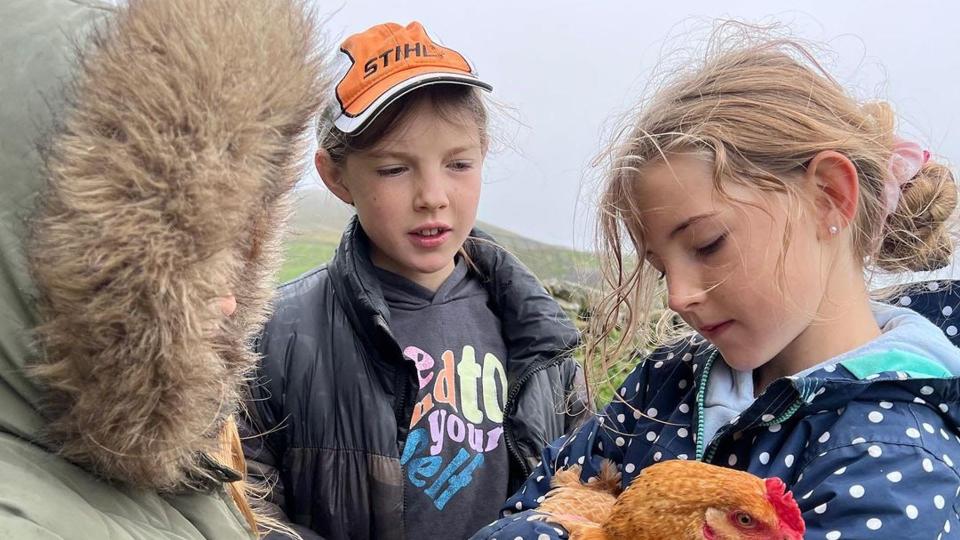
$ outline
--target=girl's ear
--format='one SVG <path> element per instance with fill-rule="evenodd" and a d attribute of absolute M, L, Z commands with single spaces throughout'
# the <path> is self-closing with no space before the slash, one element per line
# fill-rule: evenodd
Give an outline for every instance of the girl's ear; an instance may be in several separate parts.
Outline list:
<path fill-rule="evenodd" d="M 334 162 L 328 152 L 323 149 L 317 149 L 315 156 L 315 166 L 320 177 L 328 189 L 338 198 L 346 204 L 353 205 L 353 198 L 348 188 L 343 181 L 341 167 Z"/>
<path fill-rule="evenodd" d="M 853 220 L 857 212 L 859 193 L 859 177 L 855 166 L 849 158 L 837 151 L 821 151 L 809 162 L 805 175 L 813 187 L 816 215 L 820 236 L 827 239 L 835 235 L 837 231 L 847 227 Z"/>

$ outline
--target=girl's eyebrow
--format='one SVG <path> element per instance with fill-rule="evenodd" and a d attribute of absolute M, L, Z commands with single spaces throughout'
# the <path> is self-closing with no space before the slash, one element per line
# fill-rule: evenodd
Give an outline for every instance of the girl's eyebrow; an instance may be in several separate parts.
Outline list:
<path fill-rule="evenodd" d="M 692 225 L 700 221 L 715 216 L 721 212 L 715 211 L 714 212 L 710 212 L 693 216 L 680 223 L 667 237 L 671 239 Z M 653 252 L 648 250 L 645 254 L 646 257 L 653 255 Z"/>
<path fill-rule="evenodd" d="M 367 153 L 368 157 L 376 159 L 381 158 L 397 158 L 402 159 L 411 157 L 411 154 L 405 153 L 400 151 L 386 150 L 375 150 Z"/>
<path fill-rule="evenodd" d="M 475 149 L 480 146 L 477 144 L 470 144 L 456 147 L 451 149 L 447 152 L 447 156 L 450 156 Z"/>
<path fill-rule="evenodd" d="M 707 218 L 712 217 L 720 213 L 715 211 L 711 212 L 694 216 L 687 219 L 676 227 L 674 229 L 668 236 L 671 239 L 681 232 L 697 222 Z"/>

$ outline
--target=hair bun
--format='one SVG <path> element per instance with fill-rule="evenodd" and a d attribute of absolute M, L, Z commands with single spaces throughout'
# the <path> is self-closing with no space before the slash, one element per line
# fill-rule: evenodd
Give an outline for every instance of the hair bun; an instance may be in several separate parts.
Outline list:
<path fill-rule="evenodd" d="M 949 226 L 951 217 L 956 208 L 958 196 L 956 183 L 950 169 L 944 165 L 932 161 L 925 164 L 911 182 L 903 187 L 901 196 L 896 209 L 887 219 L 886 226 L 887 231 L 883 238 L 875 264 L 884 270 L 895 272 L 910 271 L 933 271 L 947 266 L 952 262 L 953 248 L 953 232 Z"/>

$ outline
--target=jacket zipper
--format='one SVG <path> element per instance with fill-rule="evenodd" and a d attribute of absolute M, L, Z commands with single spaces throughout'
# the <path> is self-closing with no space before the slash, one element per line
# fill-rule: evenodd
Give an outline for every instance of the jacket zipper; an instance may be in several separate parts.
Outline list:
<path fill-rule="evenodd" d="M 405 363 L 401 362 L 395 378 L 395 388 L 399 388 L 401 395 L 394 412 L 398 429 L 397 446 L 399 455 L 402 455 L 409 431 L 410 420 L 404 413 L 410 388 L 409 380 Z M 407 482 L 403 481 L 402 466 L 401 467 L 400 523 L 398 525 L 401 529 L 400 538 L 406 538 L 405 524 L 408 505 L 407 500 L 408 493 Z M 376 324 L 399 348 L 399 344 L 394 336 L 382 314 L 376 314 Z M 402 442 L 399 436 L 401 432 L 405 433 Z"/>
<path fill-rule="evenodd" d="M 395 379 L 395 387 L 401 394 L 394 411 L 398 429 L 405 433 L 409 433 L 409 423 L 410 419 L 404 414 L 410 391 L 408 373 L 408 367 L 406 363 L 401 361 L 399 365 Z M 383 315 L 379 314 L 376 317 L 376 323 L 389 339 L 393 341 L 399 350 L 399 346 Z M 402 453 L 407 438 L 405 434 L 402 441 L 397 441 L 398 450 Z"/>
<path fill-rule="evenodd" d="M 723 429 L 707 446 L 704 440 L 704 415 L 705 399 L 709 378 L 709 374 L 718 355 L 718 350 L 714 350 L 706 362 L 701 376 L 700 387 L 697 394 L 697 413 L 698 419 L 697 436 L 696 459 L 708 463 L 712 462 L 718 446 L 718 442 L 722 439 Z M 784 423 L 796 413 L 804 403 L 804 398 L 801 394 L 780 416 L 767 422 L 760 423 L 755 426 L 759 428 Z"/>
<path fill-rule="evenodd" d="M 802 398 L 798 398 L 787 410 L 778 417 L 768 422 L 758 424 L 754 427 L 761 428 L 776 424 L 782 424 L 792 417 L 800 408 L 804 402 Z M 716 444 L 721 438 L 716 436 L 714 440 L 711 444 L 703 461 L 708 463 L 713 460 L 718 444 Z"/>
<path fill-rule="evenodd" d="M 706 361 L 703 369 L 701 373 L 701 379 L 696 398 L 697 416 L 697 434 L 695 458 L 699 461 L 709 461 L 704 459 L 704 450 L 705 446 L 704 439 L 704 420 L 705 398 L 711 370 L 718 354 L 718 350 L 714 349 Z"/>
<path fill-rule="evenodd" d="M 505 408 L 508 412 L 504 419 L 505 423 L 504 438 L 509 455 L 516 460 L 519 465 L 524 476 L 531 474 L 532 470 L 527 464 L 516 445 L 512 431 L 512 423 L 507 423 L 514 413 L 513 408 L 513 404 L 525 383 L 537 373 L 546 369 L 563 363 L 566 359 L 563 355 L 558 358 L 545 362 L 526 372 L 516 383 L 508 396 Z"/>

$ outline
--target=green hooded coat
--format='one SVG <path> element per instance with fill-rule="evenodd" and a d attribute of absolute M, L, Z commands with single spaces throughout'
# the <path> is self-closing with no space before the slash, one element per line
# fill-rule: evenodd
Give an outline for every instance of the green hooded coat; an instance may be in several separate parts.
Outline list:
<path fill-rule="evenodd" d="M 210 459 L 225 420 L 236 411 L 242 380 L 255 362 L 247 344 L 265 319 L 277 259 L 277 235 L 285 219 L 286 198 L 302 169 L 307 128 L 324 90 L 311 16 L 297 0 L 134 0 L 119 9 L 66 0 L 6 0 L 0 4 L 0 539 L 249 538 L 252 533 L 224 487 L 236 474 Z M 216 297 L 233 293 L 239 309 L 226 321 L 216 308 Z"/>

